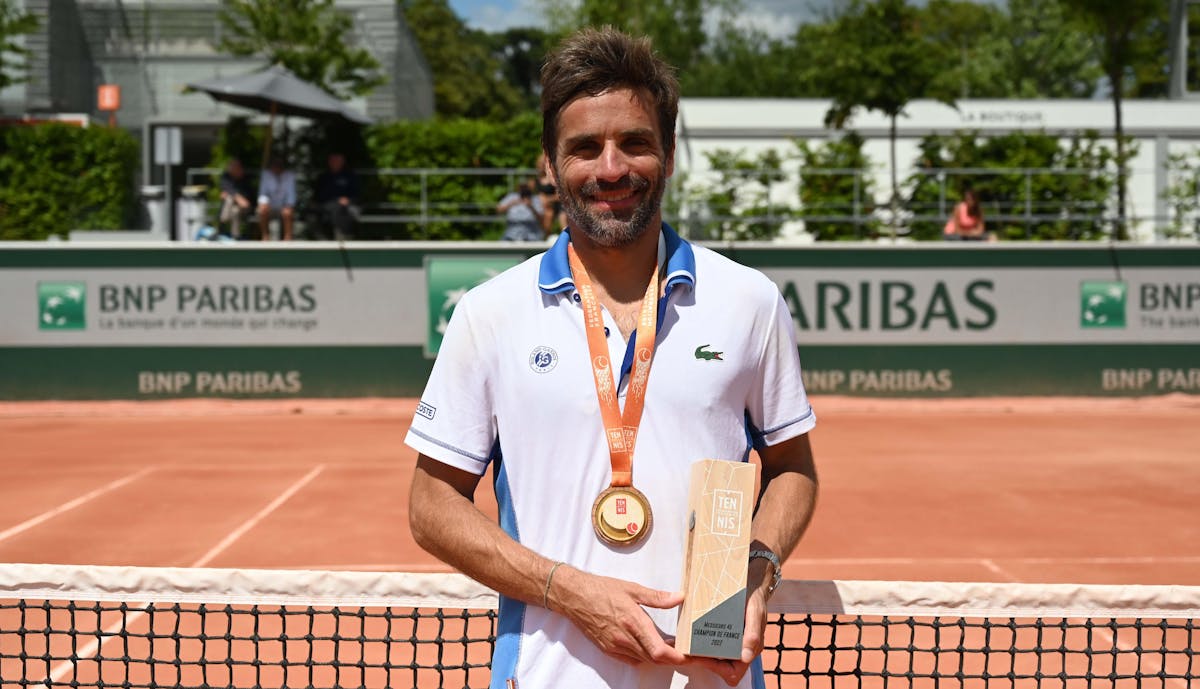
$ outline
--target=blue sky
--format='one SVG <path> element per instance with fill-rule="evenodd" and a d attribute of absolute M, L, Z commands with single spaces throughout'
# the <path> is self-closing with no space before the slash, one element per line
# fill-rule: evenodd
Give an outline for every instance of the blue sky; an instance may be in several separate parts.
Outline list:
<path fill-rule="evenodd" d="M 541 14 L 537 0 L 450 0 L 451 7 L 470 27 L 491 31 L 499 31 L 514 26 L 542 26 Z M 745 0 L 745 10 L 741 15 L 742 21 L 778 36 L 789 35 L 801 18 L 811 16 L 821 7 L 828 6 L 832 0 Z"/>
<path fill-rule="evenodd" d="M 745 10 L 739 14 L 738 22 L 744 26 L 757 28 L 772 36 L 780 38 L 790 36 L 800 21 L 820 16 L 839 0 L 743 0 Z M 451 7 L 470 27 L 490 31 L 500 31 L 515 26 L 539 26 L 543 24 L 538 0 L 450 0 Z M 1008 0 L 976 0 L 977 2 L 1003 6 Z M 917 4 L 924 4 L 924 0 L 915 0 Z"/>

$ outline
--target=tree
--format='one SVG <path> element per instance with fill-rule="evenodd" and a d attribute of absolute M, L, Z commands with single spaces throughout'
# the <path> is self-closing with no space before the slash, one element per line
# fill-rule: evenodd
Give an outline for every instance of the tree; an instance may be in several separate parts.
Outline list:
<path fill-rule="evenodd" d="M 564 33 L 581 27 L 610 25 L 632 34 L 649 36 L 657 52 L 684 75 L 699 61 L 708 41 L 705 23 L 707 17 L 733 16 L 741 8 L 742 0 L 657 0 L 650 2 L 638 0 L 538 0 L 553 31 Z"/>
<path fill-rule="evenodd" d="M 912 99 L 931 96 L 952 105 L 954 101 L 948 93 L 937 93 L 936 84 L 941 69 L 936 46 L 922 27 L 920 12 L 905 0 L 850 0 L 843 12 L 833 20 L 828 37 L 839 49 L 826 51 L 829 61 L 821 70 L 822 90 L 834 100 L 826 116 L 826 125 L 841 129 L 859 107 L 880 112 L 889 118 L 891 189 L 891 230 L 894 235 L 899 213 L 900 201 L 896 156 L 897 119 Z"/>
<path fill-rule="evenodd" d="M 813 97 L 818 96 L 817 73 L 824 61 L 816 47 L 825 43 L 820 39 L 827 28 L 824 24 L 808 23 L 800 25 L 794 37 L 786 39 L 774 39 L 759 30 L 739 28 L 732 20 L 726 19 L 717 33 L 709 42 L 693 67 L 679 75 L 682 94 L 692 97 Z"/>
<path fill-rule="evenodd" d="M 485 33 L 469 29 L 448 5 L 446 0 L 400 0 L 406 19 L 433 73 L 436 113 L 442 117 L 461 117 L 496 120 L 508 119 L 522 110 L 522 95 L 505 78 L 505 68 L 489 51 L 489 40 Z"/>
<path fill-rule="evenodd" d="M 349 38 L 352 27 L 351 18 L 336 9 L 334 0 L 225 0 L 218 17 L 225 30 L 217 49 L 238 56 L 261 56 L 273 64 L 282 65 L 300 77 L 343 99 L 367 94 L 385 81 L 378 62 L 367 50 L 354 47 Z"/>
<path fill-rule="evenodd" d="M 935 78 L 935 88 L 954 94 L 961 98 L 980 97 L 999 78 L 1007 46 L 1003 30 L 1007 17 L 999 8 L 965 0 L 931 0 L 921 12 L 920 27 L 937 52 L 941 67 Z"/>
<path fill-rule="evenodd" d="M 1117 213 L 1116 238 L 1128 239 L 1126 220 L 1127 172 L 1128 157 L 1126 153 L 1122 117 L 1122 102 L 1124 93 L 1130 82 L 1130 72 L 1136 56 L 1136 39 L 1153 19 L 1161 14 L 1163 8 L 1160 0 L 1064 0 L 1096 34 L 1100 61 L 1109 82 L 1114 110 L 1114 130 L 1116 142 L 1117 184 Z"/>
<path fill-rule="evenodd" d="M 999 90 L 986 94 L 995 97 L 1022 98 L 1090 98 L 1095 92 L 1097 83 L 1103 75 L 1094 47 L 1095 40 L 1081 23 L 1061 2 L 1041 0 L 1009 0 L 1009 14 L 1003 30 L 1008 49 L 995 83 Z"/>
<path fill-rule="evenodd" d="M 540 72 L 546 53 L 551 49 L 552 39 L 549 33 L 542 29 L 534 27 L 512 27 L 500 33 L 484 34 L 491 55 L 497 62 L 506 81 L 518 91 L 521 97 L 523 107 L 533 110 L 538 109 L 541 90 L 540 83 Z"/>
<path fill-rule="evenodd" d="M 34 15 L 20 11 L 13 0 L 0 0 L 0 90 L 13 84 L 25 81 L 25 67 L 24 60 L 28 52 L 16 38 L 19 36 L 31 33 L 37 29 L 38 21 Z"/>

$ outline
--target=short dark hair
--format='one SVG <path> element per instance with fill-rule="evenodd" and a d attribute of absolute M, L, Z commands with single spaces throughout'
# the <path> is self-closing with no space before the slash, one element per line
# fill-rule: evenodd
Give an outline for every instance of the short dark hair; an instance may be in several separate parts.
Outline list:
<path fill-rule="evenodd" d="M 674 69 L 654 52 L 649 39 L 645 37 L 634 38 L 610 26 L 598 29 L 586 28 L 564 39 L 548 57 L 541 70 L 541 107 L 543 120 L 542 145 L 553 164 L 556 156 L 557 131 L 559 115 L 564 107 L 580 96 L 598 96 L 612 89 L 625 88 L 649 94 L 657 113 L 664 151 L 669 155 L 673 153 L 675 127 L 678 110 L 679 88 Z"/>

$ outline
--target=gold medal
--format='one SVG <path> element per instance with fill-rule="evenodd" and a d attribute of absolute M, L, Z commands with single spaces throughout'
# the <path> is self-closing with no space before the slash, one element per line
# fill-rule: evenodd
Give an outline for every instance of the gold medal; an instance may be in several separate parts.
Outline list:
<path fill-rule="evenodd" d="M 608 487 L 598 496 L 593 505 L 592 512 L 593 525 L 596 533 L 600 539 L 612 545 L 628 545 L 638 542 L 650 531 L 652 524 L 652 514 L 648 500 L 644 494 L 631 486 Z"/>
<path fill-rule="evenodd" d="M 568 257 L 584 314 L 584 323 L 592 364 L 594 381 L 611 462 L 611 485 L 597 497 L 592 510 L 593 528 L 601 540 L 611 545 L 624 546 L 640 541 L 651 528 L 652 520 L 649 502 L 646 496 L 632 486 L 632 463 L 638 428 L 642 414 L 657 331 L 657 302 L 660 266 L 655 266 L 643 297 L 635 338 L 634 365 L 631 370 L 628 392 L 624 411 L 620 408 L 616 393 L 620 376 L 615 381 L 608 362 L 608 349 L 601 306 L 594 292 L 591 281 L 572 245 L 568 245 Z"/>

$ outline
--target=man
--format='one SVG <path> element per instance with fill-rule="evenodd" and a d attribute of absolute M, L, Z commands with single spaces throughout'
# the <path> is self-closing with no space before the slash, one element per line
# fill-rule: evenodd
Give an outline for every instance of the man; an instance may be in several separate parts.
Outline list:
<path fill-rule="evenodd" d="M 515 190 L 506 194 L 497 204 L 497 212 L 505 215 L 506 229 L 500 238 L 504 241 L 543 241 L 545 236 L 542 201 L 539 196 L 535 196 L 532 182 L 522 182 Z"/>
<path fill-rule="evenodd" d="M 351 236 L 360 213 L 358 204 L 359 192 L 359 185 L 357 177 L 351 169 L 347 168 L 345 155 L 339 152 L 331 152 L 327 158 L 327 169 L 317 178 L 315 199 L 323 230 L 327 235 L 340 240 Z"/>
<path fill-rule="evenodd" d="M 790 316 L 776 286 L 759 273 L 684 241 L 661 220 L 661 195 L 672 171 L 678 88 L 673 72 L 653 54 L 648 43 L 609 29 L 584 31 L 566 40 L 548 59 L 542 73 L 543 144 L 570 225 L 552 248 L 474 289 L 458 303 L 406 441 L 420 453 L 410 495 L 410 523 L 418 545 L 502 595 L 491 687 L 502 689 L 677 687 L 761 686 L 760 652 L 777 561 L 787 558 L 810 520 L 817 481 L 806 434 L 816 423 L 803 388 Z M 752 529 L 752 549 L 772 553 L 749 561 L 745 631 L 740 661 L 687 657 L 671 646 L 682 582 L 689 466 L 702 457 L 745 461 L 753 443 L 762 462 L 762 487 Z M 653 516 L 629 543 L 610 544 L 593 509 L 630 481 Z M 491 463 L 501 522 L 494 525 L 472 502 L 473 491 Z"/>
<path fill-rule="evenodd" d="M 286 169 L 285 159 L 274 154 L 270 159 L 267 169 L 262 174 L 258 199 L 258 215 L 263 241 L 268 241 L 270 237 L 269 221 L 273 218 L 279 218 L 282 226 L 282 240 L 291 241 L 293 232 L 294 210 L 296 199 L 296 184 L 294 172 Z"/>
<path fill-rule="evenodd" d="M 231 238 L 240 238 L 241 225 L 249 215 L 252 209 L 252 203 L 251 199 L 254 195 L 250 181 L 245 174 L 244 166 L 237 157 L 230 159 L 219 180 L 220 204 L 219 219 L 221 223 L 228 224 Z"/>

